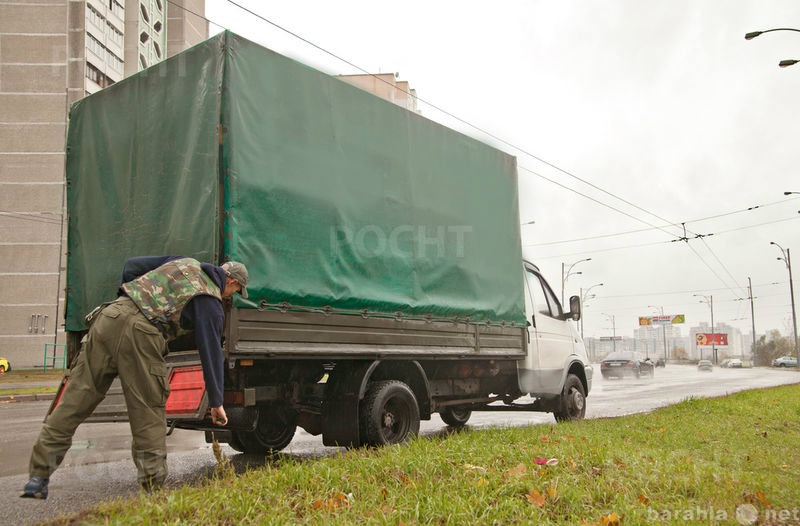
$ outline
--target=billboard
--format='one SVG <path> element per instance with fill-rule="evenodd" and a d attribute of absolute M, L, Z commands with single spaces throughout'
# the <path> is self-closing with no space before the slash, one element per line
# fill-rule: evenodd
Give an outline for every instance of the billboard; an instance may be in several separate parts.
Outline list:
<path fill-rule="evenodd" d="M 661 325 L 680 324 L 685 323 L 685 314 L 676 314 L 678 315 L 647 316 L 639 317 L 639 326 Z"/>
<path fill-rule="evenodd" d="M 696 333 L 696 342 L 697 346 L 712 346 L 712 344 L 718 346 L 728 346 L 728 335 L 724 333 Z"/>

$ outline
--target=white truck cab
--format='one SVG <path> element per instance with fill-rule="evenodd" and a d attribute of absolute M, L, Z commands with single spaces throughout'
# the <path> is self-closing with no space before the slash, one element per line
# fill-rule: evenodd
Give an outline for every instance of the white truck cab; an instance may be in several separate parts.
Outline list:
<path fill-rule="evenodd" d="M 552 289 L 534 264 L 524 261 L 525 300 L 528 323 L 528 350 L 526 358 L 519 363 L 518 370 L 520 391 L 541 398 L 560 396 L 562 404 L 570 407 L 562 407 L 562 412 L 554 411 L 558 419 L 574 420 L 582 418 L 585 412 L 585 397 L 591 388 L 593 369 L 588 358 L 585 347 L 574 322 L 580 319 L 580 299 L 577 295 L 570 298 L 570 311 L 565 313 Z M 585 384 L 580 379 L 585 377 Z"/>

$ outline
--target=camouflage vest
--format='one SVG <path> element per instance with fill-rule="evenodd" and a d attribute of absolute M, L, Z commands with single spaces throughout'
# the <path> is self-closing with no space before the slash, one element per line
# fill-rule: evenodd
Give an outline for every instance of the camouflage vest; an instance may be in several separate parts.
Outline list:
<path fill-rule="evenodd" d="M 187 303 L 197 295 L 208 295 L 221 299 L 220 289 L 202 269 L 198 261 L 190 258 L 183 258 L 168 262 L 136 279 L 122 285 L 123 289 L 150 322 L 159 328 L 170 341 L 187 332 L 180 327 L 181 314 Z"/>

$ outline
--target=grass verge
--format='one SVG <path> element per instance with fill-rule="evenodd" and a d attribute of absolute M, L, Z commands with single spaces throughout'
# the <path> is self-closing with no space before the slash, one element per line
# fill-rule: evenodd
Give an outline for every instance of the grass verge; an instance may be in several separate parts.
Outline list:
<path fill-rule="evenodd" d="M 7 388 L 13 387 L 13 384 L 19 383 L 42 382 L 53 382 L 54 385 L 58 383 L 64 375 L 65 370 L 51 370 L 45 371 L 33 369 L 13 369 L 0 375 L 0 387 Z"/>
<path fill-rule="evenodd" d="M 56 386 L 54 387 L 44 387 L 9 389 L 0 389 L 0 396 L 15 396 L 33 394 L 46 394 L 53 393 L 57 392 L 58 387 Z"/>
<path fill-rule="evenodd" d="M 216 524 L 220 525 L 263 524 L 436 524 L 538 524 L 561 525 L 713 524 L 800 524 L 800 495 L 797 484 L 800 473 L 800 385 L 739 393 L 719 399 L 692 399 L 651 413 L 575 423 L 517 428 L 466 430 L 443 437 L 419 438 L 406 445 L 375 450 L 360 449 L 317 460 L 301 460 L 287 454 L 278 455 L 263 466 L 237 475 L 224 457 L 211 478 L 202 484 L 105 503 L 75 517 L 50 524 Z"/>

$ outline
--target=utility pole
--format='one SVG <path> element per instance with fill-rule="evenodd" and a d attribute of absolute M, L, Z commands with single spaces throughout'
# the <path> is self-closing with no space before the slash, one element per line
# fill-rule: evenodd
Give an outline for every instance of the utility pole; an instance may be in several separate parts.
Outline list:
<path fill-rule="evenodd" d="M 751 279 L 752 278 L 748 277 L 748 286 L 749 296 L 751 311 L 752 333 L 753 337 L 753 347 L 752 351 L 753 359 L 753 366 L 757 366 L 756 345 L 756 336 L 754 316 L 754 311 L 753 296 Z M 742 349 L 742 359 L 744 362 L 744 352 Z"/>
<path fill-rule="evenodd" d="M 790 292 L 791 305 L 792 309 L 793 331 L 793 344 L 795 355 L 798 359 L 798 367 L 800 367 L 800 348 L 798 348 L 796 314 L 794 297 L 792 272 L 790 255 L 790 251 L 788 248 L 784 250 L 781 246 L 774 242 L 769 243 L 776 246 L 781 250 L 783 257 L 777 259 L 785 262 L 789 274 Z"/>
<path fill-rule="evenodd" d="M 712 358 L 716 366 L 718 363 L 717 353 L 715 345 L 715 331 L 714 326 L 713 303 L 713 295 L 710 295 L 711 322 L 712 334 Z"/>
<path fill-rule="evenodd" d="M 615 316 L 610 314 L 603 313 L 603 315 L 607 316 L 612 322 L 612 352 L 616 352 L 616 335 L 615 320 Z"/>
<path fill-rule="evenodd" d="M 664 353 L 664 360 L 666 365 L 668 358 L 667 342 L 666 335 L 666 325 L 664 318 L 664 311 L 663 306 L 657 307 L 650 304 L 649 308 L 657 309 L 660 311 L 661 319 L 659 323 L 662 328 L 663 337 Z M 654 347 L 654 354 L 655 352 L 655 345 Z"/>
<path fill-rule="evenodd" d="M 718 358 L 715 343 L 714 315 L 713 306 L 713 295 L 706 296 L 701 294 L 693 294 L 693 296 L 705 298 L 703 299 L 706 301 L 700 300 L 701 303 L 705 302 L 710 305 L 711 319 L 712 353 L 712 360 L 716 365 L 718 362 Z M 702 357 L 702 349 L 701 351 L 701 359 Z M 700 347 L 698 344 L 698 348 Z"/>

